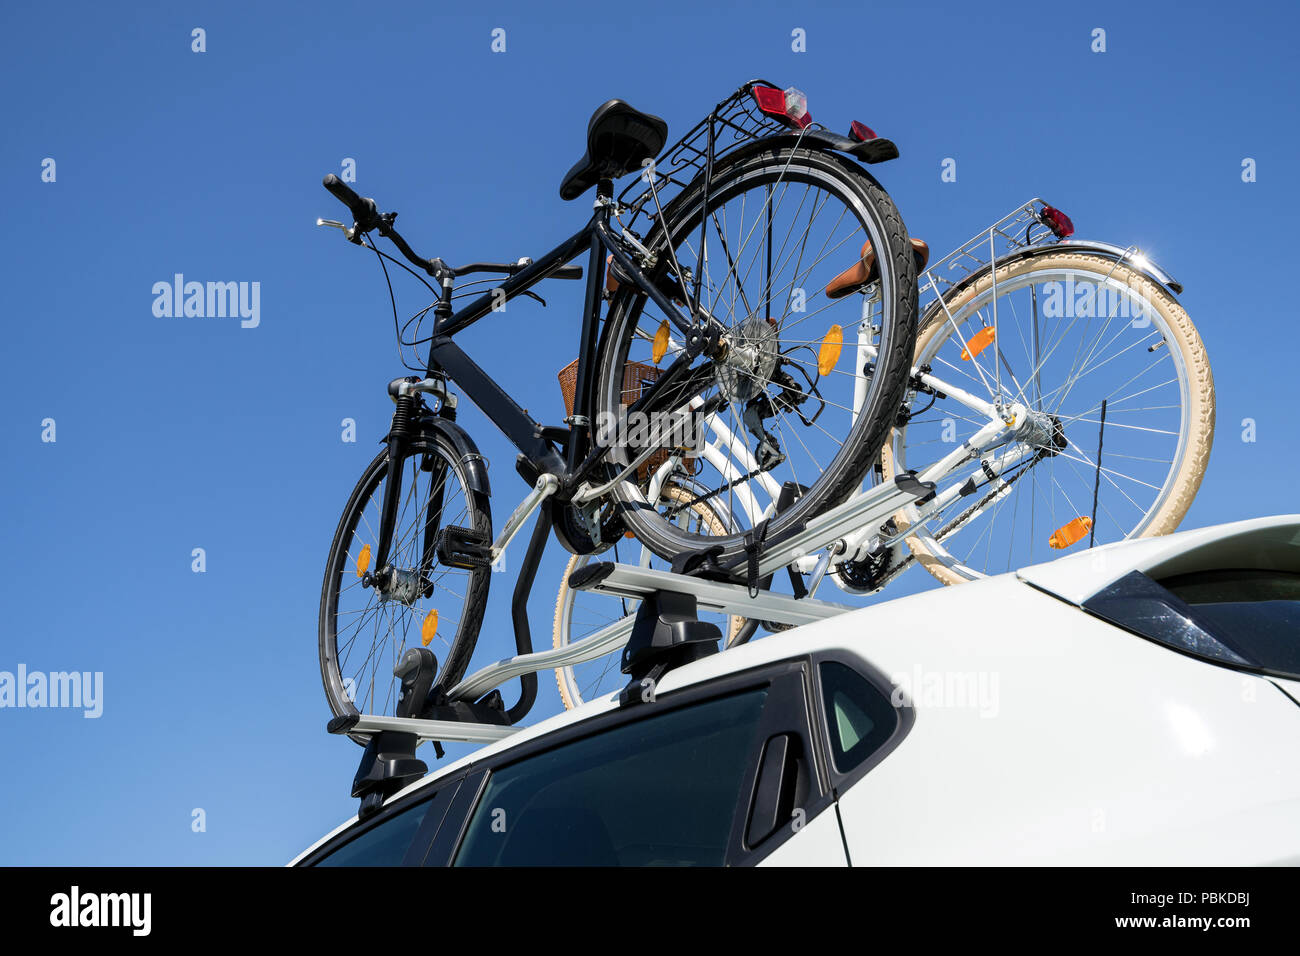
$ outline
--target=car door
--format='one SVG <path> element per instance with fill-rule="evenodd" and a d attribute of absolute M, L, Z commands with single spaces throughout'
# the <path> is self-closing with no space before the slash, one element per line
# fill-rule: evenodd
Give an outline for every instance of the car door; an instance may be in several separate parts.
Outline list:
<path fill-rule="evenodd" d="M 803 658 L 729 676 L 632 705 L 507 752 L 480 769 L 481 778 L 463 783 L 453 804 L 466 809 L 463 817 L 447 812 L 424 862 L 462 866 L 590 865 L 752 865 L 762 861 L 845 865 L 846 855 L 834 813 L 828 778 L 814 735 L 810 713 L 810 662 Z"/>

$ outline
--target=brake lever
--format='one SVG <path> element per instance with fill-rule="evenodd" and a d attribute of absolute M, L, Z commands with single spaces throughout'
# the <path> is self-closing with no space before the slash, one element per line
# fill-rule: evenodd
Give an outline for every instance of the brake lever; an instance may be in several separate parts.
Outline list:
<path fill-rule="evenodd" d="M 358 243 L 356 226 L 350 227 L 339 221 L 327 219 L 318 218 L 315 223 L 318 227 L 322 226 L 336 228 L 342 231 L 349 242 Z"/>

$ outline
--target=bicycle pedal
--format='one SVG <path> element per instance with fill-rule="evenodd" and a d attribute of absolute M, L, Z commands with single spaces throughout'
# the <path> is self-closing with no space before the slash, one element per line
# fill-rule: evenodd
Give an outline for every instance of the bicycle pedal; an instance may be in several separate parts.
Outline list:
<path fill-rule="evenodd" d="M 445 566 L 468 570 L 473 570 L 491 566 L 491 542 L 488 536 L 483 532 L 457 526 L 448 526 L 440 531 L 437 539 L 436 550 L 438 561 Z"/>

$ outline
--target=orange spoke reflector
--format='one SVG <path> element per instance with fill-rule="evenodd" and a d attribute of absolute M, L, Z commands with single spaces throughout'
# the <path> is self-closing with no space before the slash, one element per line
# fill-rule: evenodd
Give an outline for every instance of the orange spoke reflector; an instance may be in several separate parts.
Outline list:
<path fill-rule="evenodd" d="M 821 343 L 818 354 L 818 370 L 820 376 L 828 375 L 834 368 L 840 356 L 843 342 L 843 333 L 840 325 L 834 324 L 828 330 Z"/>
<path fill-rule="evenodd" d="M 662 360 L 668 349 L 670 337 L 670 331 L 667 321 L 661 321 L 653 340 L 652 355 L 653 362 L 657 364 Z"/>
<path fill-rule="evenodd" d="M 1066 549 L 1088 535 L 1092 528 L 1092 518 L 1081 516 L 1072 520 L 1055 531 L 1049 539 L 1048 545 L 1054 549 Z"/>
<path fill-rule="evenodd" d="M 423 622 L 421 630 L 421 638 L 423 646 L 428 646 L 433 640 L 437 632 L 439 619 L 437 610 L 433 609 L 428 612 Z"/>
<path fill-rule="evenodd" d="M 995 329 L 991 326 L 985 326 L 968 340 L 968 349 L 963 349 L 961 353 L 961 360 L 969 361 L 981 352 L 995 339 Z"/>
<path fill-rule="evenodd" d="M 358 578 L 362 578 L 365 574 L 369 567 L 371 562 L 371 548 L 367 543 L 362 549 L 357 560 L 356 574 Z"/>

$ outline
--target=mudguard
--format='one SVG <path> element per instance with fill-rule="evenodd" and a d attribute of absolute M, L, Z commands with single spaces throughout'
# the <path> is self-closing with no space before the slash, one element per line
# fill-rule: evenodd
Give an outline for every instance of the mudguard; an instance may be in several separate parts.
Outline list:
<path fill-rule="evenodd" d="M 422 420 L 424 430 L 442 435 L 458 452 L 461 462 L 465 466 L 467 480 L 473 490 L 487 497 L 491 495 L 488 473 L 488 462 L 481 454 L 470 435 L 460 426 L 453 421 L 442 417 L 431 416 Z"/>
<path fill-rule="evenodd" d="M 1000 257 L 995 262 L 992 268 L 999 268 L 1025 257 L 1041 253 L 1045 250 L 1057 250 L 1095 254 L 1125 265 L 1169 290 L 1175 297 L 1183 293 L 1183 285 L 1134 247 L 1124 248 L 1100 241 L 1067 239 L 1044 246 L 1040 245 L 1025 248 Z M 986 264 L 947 290 L 943 298 L 947 300 L 987 273 L 991 267 Z M 929 305 L 921 318 L 919 327 L 924 328 L 941 306 L 937 299 Z"/>
<path fill-rule="evenodd" d="M 738 154 L 767 148 L 797 145 L 814 149 L 826 149 L 844 153 L 866 164 L 874 164 L 898 158 L 899 152 L 896 145 L 890 140 L 881 137 L 861 142 L 821 129 L 812 129 L 797 133 L 783 133 L 758 139 L 736 148 L 734 152 Z M 732 152 L 728 151 L 725 158 L 731 159 Z"/>
<path fill-rule="evenodd" d="M 897 147 L 891 140 L 879 137 L 864 141 L 859 141 L 824 130 L 811 130 L 804 133 L 802 138 L 805 144 L 811 141 L 821 144 L 831 149 L 845 153 L 867 164 L 874 164 L 898 158 L 899 154 Z"/>
<path fill-rule="evenodd" d="M 473 440 L 467 432 L 452 420 L 434 415 L 425 415 L 420 418 L 420 430 L 427 434 L 436 434 L 442 436 L 456 451 L 459 459 L 465 467 L 467 480 L 472 490 L 487 497 L 491 495 L 488 473 L 488 463 L 486 457 L 482 456 Z M 385 444 L 390 436 L 386 434 L 380 441 Z"/>
<path fill-rule="evenodd" d="M 1057 246 L 1075 251 L 1096 253 L 1122 263 L 1140 272 L 1176 295 L 1181 295 L 1184 286 L 1143 253 L 1134 247 L 1122 248 L 1115 245 L 1094 240 L 1083 240 L 1067 239 L 1056 243 Z"/>

